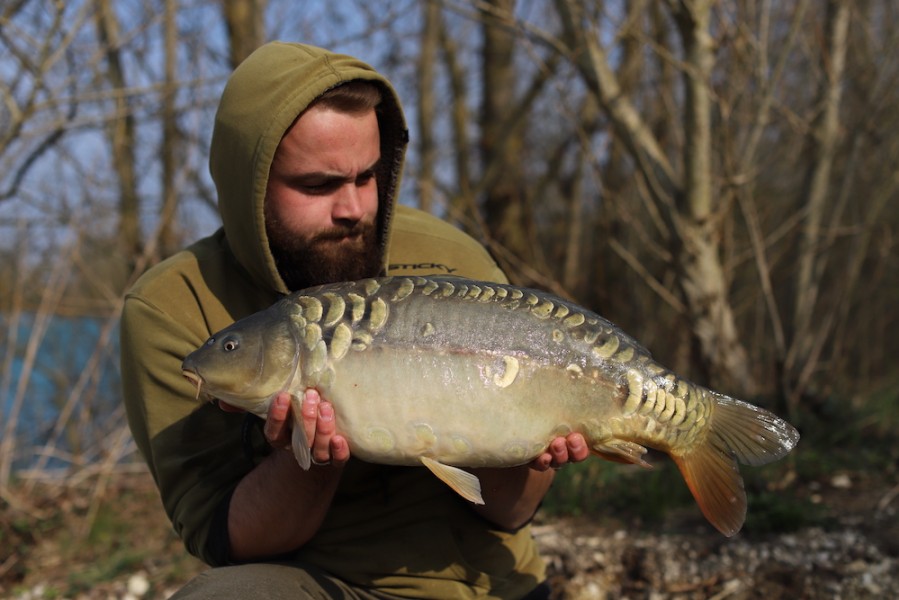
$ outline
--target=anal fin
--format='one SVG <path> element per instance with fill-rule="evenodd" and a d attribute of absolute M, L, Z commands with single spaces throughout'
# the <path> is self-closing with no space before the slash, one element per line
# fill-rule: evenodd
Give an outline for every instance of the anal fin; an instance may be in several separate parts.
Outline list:
<path fill-rule="evenodd" d="M 484 503 L 481 493 L 481 488 L 480 483 L 477 477 L 469 472 L 457 467 L 447 465 L 433 459 L 426 457 L 421 457 L 422 464 L 426 467 L 437 477 L 464 498 L 476 504 L 483 505 Z"/>
<path fill-rule="evenodd" d="M 647 452 L 646 448 L 634 442 L 613 438 L 594 445 L 592 449 L 594 453 L 604 459 L 616 462 L 630 464 L 635 464 L 647 469 L 651 469 L 652 465 L 643 459 L 643 455 Z"/>

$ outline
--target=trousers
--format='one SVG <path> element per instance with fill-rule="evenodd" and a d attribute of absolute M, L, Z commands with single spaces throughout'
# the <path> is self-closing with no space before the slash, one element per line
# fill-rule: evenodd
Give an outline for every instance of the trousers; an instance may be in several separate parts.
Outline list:
<path fill-rule="evenodd" d="M 311 565 L 293 562 L 254 563 L 213 568 L 199 574 L 173 595 L 171 600 L 218 600 L 230 598 L 245 600 L 249 598 L 265 598 L 269 600 L 296 600 L 300 599 L 327 600 L 404 600 L 396 596 L 370 589 L 353 586 Z M 541 600 L 550 598 L 550 586 L 545 581 L 523 600 Z"/>

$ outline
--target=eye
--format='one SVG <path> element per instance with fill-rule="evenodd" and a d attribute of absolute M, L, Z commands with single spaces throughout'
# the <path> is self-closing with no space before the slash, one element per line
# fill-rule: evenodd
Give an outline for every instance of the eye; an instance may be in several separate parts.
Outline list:
<path fill-rule="evenodd" d="M 324 195 L 328 193 L 333 192 L 338 186 L 332 183 L 326 183 L 319 185 L 313 185 L 305 186 L 305 190 L 307 194 L 312 195 Z"/>
<path fill-rule="evenodd" d="M 360 187 L 364 186 L 370 182 L 375 179 L 375 172 L 371 169 L 360 174 L 355 181 L 356 185 Z"/>
<path fill-rule="evenodd" d="M 236 350 L 239 346 L 238 340 L 232 338 L 224 341 L 222 346 L 225 352 L 230 352 Z"/>

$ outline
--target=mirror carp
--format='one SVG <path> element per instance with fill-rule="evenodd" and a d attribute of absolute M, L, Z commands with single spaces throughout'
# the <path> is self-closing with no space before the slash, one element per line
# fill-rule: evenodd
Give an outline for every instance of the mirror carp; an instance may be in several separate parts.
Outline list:
<path fill-rule="evenodd" d="M 783 457 L 797 444 L 799 434 L 791 425 L 764 409 L 691 383 L 654 361 L 648 351 L 613 324 L 593 312 L 551 294 L 520 287 L 449 277 L 387 277 L 325 285 L 300 291 L 221 330 L 183 360 L 182 373 L 198 390 L 264 418 L 273 397 L 285 389 L 293 395 L 292 413 L 298 417 L 303 390 L 315 387 L 335 408 L 337 430 L 348 440 L 352 456 L 374 463 L 425 466 L 467 500 L 482 504 L 479 481 L 464 467 L 508 467 L 525 464 L 543 452 L 554 437 L 581 432 L 595 456 L 649 467 L 643 457 L 648 446 L 666 453 L 676 463 L 704 515 L 723 535 L 733 535 L 743 526 L 747 499 L 737 464 L 763 465 Z M 308 469 L 312 458 L 302 425 L 293 427 L 292 449 L 300 465 Z"/>

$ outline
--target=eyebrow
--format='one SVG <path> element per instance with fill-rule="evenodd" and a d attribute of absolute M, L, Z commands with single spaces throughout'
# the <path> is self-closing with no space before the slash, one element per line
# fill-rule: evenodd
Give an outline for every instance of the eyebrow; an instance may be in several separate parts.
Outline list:
<path fill-rule="evenodd" d="M 355 180 L 364 175 L 374 175 L 380 162 L 380 157 L 367 168 L 362 170 L 354 176 L 345 176 L 342 174 L 325 171 L 314 171 L 297 174 L 289 178 L 298 182 L 306 182 L 310 181 L 321 182 L 350 182 Z"/>

